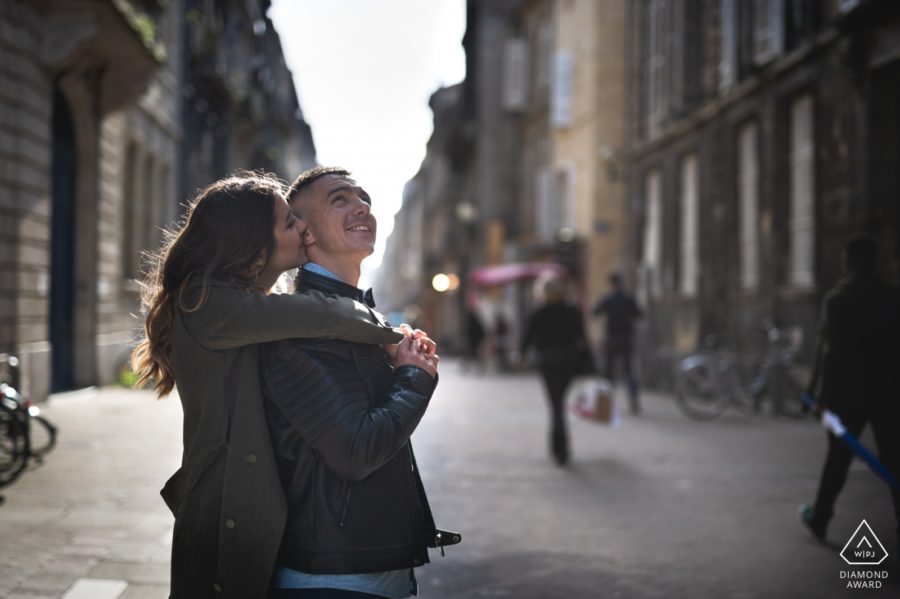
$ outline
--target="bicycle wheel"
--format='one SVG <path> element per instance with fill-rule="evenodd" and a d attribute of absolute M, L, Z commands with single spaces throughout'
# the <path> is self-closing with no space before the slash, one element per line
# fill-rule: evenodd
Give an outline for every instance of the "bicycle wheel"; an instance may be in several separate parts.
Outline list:
<path fill-rule="evenodd" d="M 676 381 L 676 403 L 685 415 L 696 420 L 711 420 L 721 415 L 728 406 L 728 398 L 720 389 L 713 365 L 700 361 L 680 369 Z"/>
<path fill-rule="evenodd" d="M 24 470 L 28 462 L 29 446 L 27 435 L 21 421 L 16 414 L 4 406 L 0 406 L 0 487 L 4 487 L 10 484 L 18 478 Z"/>
<path fill-rule="evenodd" d="M 31 454 L 40 456 L 48 452 L 55 446 L 57 433 L 57 428 L 41 415 L 34 415 L 29 418 L 30 426 L 29 432 L 30 450 Z"/>

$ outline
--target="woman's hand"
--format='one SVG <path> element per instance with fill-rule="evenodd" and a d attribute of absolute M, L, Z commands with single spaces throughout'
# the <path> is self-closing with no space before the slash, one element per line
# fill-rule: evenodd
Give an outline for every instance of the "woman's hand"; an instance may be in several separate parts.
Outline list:
<path fill-rule="evenodd" d="M 412 339 L 419 343 L 421 350 L 430 357 L 436 357 L 436 344 L 425 332 L 418 329 L 414 329 L 409 325 L 404 323 L 395 328 L 396 330 L 405 335 L 407 339 Z M 383 346 L 388 355 L 389 359 L 393 364 L 396 360 L 399 343 L 397 344 L 385 345 Z"/>
<path fill-rule="evenodd" d="M 396 352 L 392 360 L 394 367 L 399 367 L 405 365 L 412 365 L 423 369 L 432 377 L 436 376 L 439 361 L 439 357 L 435 354 L 430 355 L 425 351 L 423 343 L 410 335 L 395 345 Z"/>
<path fill-rule="evenodd" d="M 419 329 L 414 329 L 409 325 L 403 322 L 398 328 L 403 334 L 419 342 L 423 351 L 430 356 L 434 356 L 436 353 L 436 343 L 423 331 Z"/>

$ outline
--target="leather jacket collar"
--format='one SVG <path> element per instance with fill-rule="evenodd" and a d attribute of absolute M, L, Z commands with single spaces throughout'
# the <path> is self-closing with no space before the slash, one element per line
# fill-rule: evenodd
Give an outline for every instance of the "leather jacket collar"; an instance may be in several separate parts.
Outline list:
<path fill-rule="evenodd" d="M 301 293 L 306 291 L 317 290 L 327 294 L 331 294 L 351 298 L 374 309 L 375 304 L 371 288 L 365 291 L 337 279 L 334 279 L 302 268 L 296 282 L 297 292 Z"/>

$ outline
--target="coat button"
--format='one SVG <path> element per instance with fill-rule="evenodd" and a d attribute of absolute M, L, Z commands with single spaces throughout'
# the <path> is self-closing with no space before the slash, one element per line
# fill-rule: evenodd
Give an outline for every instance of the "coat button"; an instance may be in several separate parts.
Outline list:
<path fill-rule="evenodd" d="M 255 464 L 258 460 L 257 456 L 252 453 L 250 453 L 245 456 L 245 461 L 250 464 Z"/>
<path fill-rule="evenodd" d="M 236 525 L 235 520 L 228 518 L 230 519 L 226 519 L 224 523 L 226 527 L 227 528 L 231 529 L 235 528 Z"/>
<path fill-rule="evenodd" d="M 420 565 L 421 565 L 421 561 L 419 558 L 415 558 L 414 560 L 413 558 L 413 565 L 417 566 Z"/>
<path fill-rule="evenodd" d="M 213 586 L 214 591 L 218 592 L 222 592 L 223 588 L 221 584 L 217 583 L 214 583 Z"/>

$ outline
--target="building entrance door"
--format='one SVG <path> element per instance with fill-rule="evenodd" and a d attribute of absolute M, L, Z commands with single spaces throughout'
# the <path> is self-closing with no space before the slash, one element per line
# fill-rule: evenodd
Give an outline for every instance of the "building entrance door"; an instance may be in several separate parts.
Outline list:
<path fill-rule="evenodd" d="M 52 361 L 51 391 L 58 391 L 73 388 L 73 363 L 75 280 L 75 211 L 76 189 L 76 153 L 74 124 L 70 108 L 61 91 L 57 88 L 54 94 L 53 117 L 51 235 L 50 334 Z"/>

